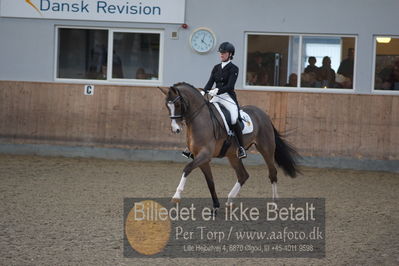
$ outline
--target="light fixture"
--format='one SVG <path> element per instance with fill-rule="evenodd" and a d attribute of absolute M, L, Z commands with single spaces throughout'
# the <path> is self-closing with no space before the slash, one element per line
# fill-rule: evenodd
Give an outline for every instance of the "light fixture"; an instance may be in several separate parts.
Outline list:
<path fill-rule="evenodd" d="M 376 37 L 377 42 L 380 43 L 389 43 L 391 40 L 391 38 L 389 37 Z"/>

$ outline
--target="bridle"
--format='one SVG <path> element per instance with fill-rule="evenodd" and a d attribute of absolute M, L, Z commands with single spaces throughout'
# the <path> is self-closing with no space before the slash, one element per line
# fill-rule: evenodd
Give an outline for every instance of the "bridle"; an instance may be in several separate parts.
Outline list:
<path fill-rule="evenodd" d="M 178 115 L 169 115 L 170 119 L 183 119 L 184 115 L 188 108 L 186 103 L 184 99 L 180 94 L 180 92 L 178 92 L 178 95 L 172 100 L 168 101 L 168 104 L 172 104 L 174 105 L 178 100 L 180 103 L 181 109 L 181 113 Z"/>
<path fill-rule="evenodd" d="M 181 108 L 181 113 L 177 115 L 169 115 L 170 119 L 183 119 L 188 123 L 198 115 L 200 111 L 207 103 L 206 99 L 205 101 L 204 99 L 204 103 L 195 111 L 189 116 L 186 115 L 187 111 L 189 108 L 189 106 L 185 99 L 182 96 L 177 88 L 174 89 L 176 90 L 178 95 L 173 99 L 167 102 L 167 104 L 174 104 L 179 101 Z"/>
<path fill-rule="evenodd" d="M 174 104 L 179 101 L 181 108 L 181 113 L 178 115 L 169 115 L 170 119 L 184 119 L 186 124 L 190 124 L 190 123 L 200 112 L 205 105 L 207 105 L 209 110 L 210 116 L 211 121 L 212 119 L 212 123 L 213 133 L 216 139 L 218 139 L 217 131 L 215 127 L 215 123 L 217 123 L 221 129 L 223 126 L 217 118 L 214 112 L 211 107 L 211 103 L 207 98 L 203 98 L 204 100 L 203 104 L 190 114 L 190 116 L 187 116 L 187 111 L 189 108 L 189 106 L 187 102 L 181 94 L 179 90 L 176 88 L 174 88 L 177 93 L 177 96 L 171 100 L 168 101 L 167 104 Z"/>

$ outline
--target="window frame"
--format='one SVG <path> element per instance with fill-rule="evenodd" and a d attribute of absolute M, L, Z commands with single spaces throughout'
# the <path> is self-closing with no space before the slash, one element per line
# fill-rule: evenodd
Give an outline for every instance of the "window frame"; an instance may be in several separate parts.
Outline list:
<path fill-rule="evenodd" d="M 54 61 L 54 69 L 53 78 L 55 82 L 72 83 L 80 83 L 103 84 L 107 85 L 111 84 L 116 85 L 134 85 L 157 86 L 162 85 L 163 80 L 164 62 L 164 29 L 136 29 L 112 27 L 95 27 L 60 25 L 55 25 L 55 38 Z M 108 33 L 107 67 L 107 79 L 87 79 L 65 78 L 58 78 L 59 48 L 59 35 L 60 29 L 72 29 L 95 30 L 106 30 Z M 159 60 L 158 79 L 156 80 L 148 79 L 130 79 L 112 78 L 112 58 L 114 32 L 121 33 L 140 33 L 159 34 Z"/>
<path fill-rule="evenodd" d="M 378 95 L 399 95 L 399 90 L 376 90 L 375 87 L 375 78 L 376 64 L 376 60 L 377 42 L 376 38 L 379 37 L 388 37 L 395 38 L 399 39 L 399 35 L 395 35 L 377 34 L 373 34 L 373 51 L 372 66 L 372 70 L 371 89 L 371 94 Z"/>
<path fill-rule="evenodd" d="M 260 32 L 248 31 L 244 33 L 244 70 L 242 75 L 243 79 L 242 86 L 243 90 L 269 91 L 282 92 L 300 92 L 329 93 L 352 94 L 359 94 L 358 90 L 356 86 L 356 68 L 357 62 L 358 40 L 358 34 L 325 34 L 303 33 L 296 33 L 290 32 L 286 33 L 264 32 Z M 353 89 L 343 88 L 312 88 L 300 87 L 301 62 L 302 58 L 303 37 L 350 37 L 355 38 L 355 51 L 354 66 L 353 85 Z M 297 87 L 276 86 L 271 86 L 249 85 L 246 84 L 247 66 L 248 42 L 248 35 L 258 35 L 281 36 L 299 36 L 299 47 L 297 72 L 295 72 L 298 76 Z"/>

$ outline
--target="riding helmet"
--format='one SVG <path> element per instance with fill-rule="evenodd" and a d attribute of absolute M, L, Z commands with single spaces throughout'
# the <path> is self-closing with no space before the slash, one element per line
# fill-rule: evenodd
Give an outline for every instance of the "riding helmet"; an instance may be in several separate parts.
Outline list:
<path fill-rule="evenodd" d="M 231 43 L 227 42 L 224 42 L 220 44 L 218 51 L 221 53 L 222 53 L 226 52 L 231 53 L 231 58 L 233 57 L 235 52 L 235 48 Z"/>

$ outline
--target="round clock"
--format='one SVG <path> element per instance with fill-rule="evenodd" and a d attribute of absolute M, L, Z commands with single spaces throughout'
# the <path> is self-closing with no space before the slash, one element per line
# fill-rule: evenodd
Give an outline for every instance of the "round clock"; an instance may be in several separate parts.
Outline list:
<path fill-rule="evenodd" d="M 204 28 L 196 28 L 192 33 L 190 37 L 190 45 L 194 51 L 201 54 L 206 53 L 207 53 L 213 49 L 216 43 L 216 39 L 215 35 L 210 29 Z"/>

